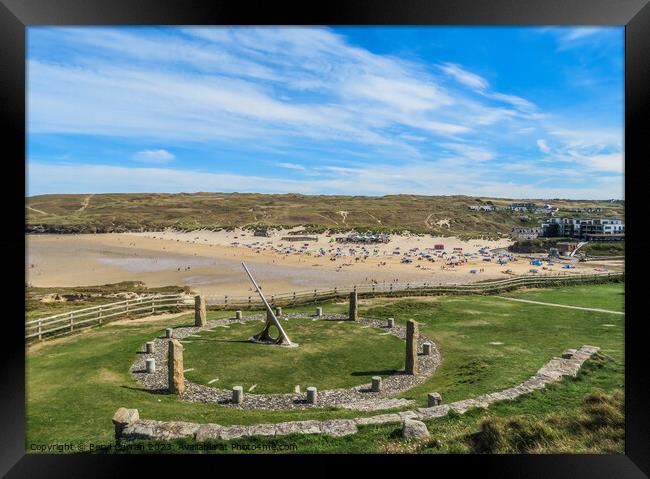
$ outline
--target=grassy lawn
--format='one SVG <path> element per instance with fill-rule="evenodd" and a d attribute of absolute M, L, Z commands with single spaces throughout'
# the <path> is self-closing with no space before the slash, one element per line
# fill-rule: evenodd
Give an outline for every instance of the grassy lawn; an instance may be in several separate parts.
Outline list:
<path fill-rule="evenodd" d="M 408 299 L 378 299 L 362 301 L 362 314 L 382 317 L 393 316 L 400 324 L 413 317 L 420 323 L 420 331 L 436 341 L 443 355 L 443 362 L 435 375 L 424 384 L 402 394 L 424 404 L 428 392 L 439 391 L 445 403 L 509 387 L 526 379 L 550 359 L 566 349 L 588 344 L 601 347 L 602 358 L 587 365 L 580 376 L 514 401 L 495 404 L 487 410 L 430 421 L 429 426 L 436 443 L 419 446 L 418 452 L 469 452 L 468 436 L 481 431 L 483 419 L 489 416 L 508 418 L 521 415 L 539 425 L 524 423 L 532 429 L 551 420 L 558 424 L 544 441 L 547 452 L 563 447 L 584 452 L 622 450 L 622 441 L 616 440 L 617 428 L 595 431 L 579 421 L 589 416 L 592 405 L 584 403 L 584 397 L 597 388 L 610 393 L 621 389 L 624 381 L 623 354 L 624 321 L 622 316 L 511 302 L 488 296 L 452 296 Z M 30 348 L 27 357 L 27 449 L 31 443 L 91 442 L 110 443 L 113 438 L 112 414 L 121 406 L 139 409 L 142 418 L 235 424 L 246 424 L 304 419 L 349 418 L 363 416 L 359 412 L 327 409 L 279 412 L 233 410 L 212 404 L 185 403 L 171 396 L 151 394 L 141 390 L 128 370 L 144 342 L 162 333 L 165 327 L 193 324 L 190 315 L 171 320 L 134 324 L 111 324 L 71 337 L 44 343 Z M 379 427 L 364 427 L 359 434 L 343 438 L 312 437 L 282 438 L 299 444 L 299 452 L 372 452 L 409 451 L 410 446 L 394 436 L 395 425 Z M 585 304 L 581 294 L 592 296 L 592 288 L 612 287 L 624 288 L 621 284 L 586 286 L 583 292 L 576 291 L 573 296 L 577 305 Z M 307 344 L 300 336 L 298 323 L 287 323 L 287 332 L 297 343 Z M 342 312 L 346 305 L 327 303 L 324 311 Z M 210 312 L 209 318 L 225 317 L 232 313 Z M 505 450 L 513 447 L 504 431 Z M 247 443 L 270 441 L 257 438 Z M 312 312 L 314 306 L 299 309 Z M 194 343 L 187 350 L 189 360 Z M 506 427 L 497 423 L 493 428 Z"/>
<path fill-rule="evenodd" d="M 562 288 L 556 288 L 523 290 L 506 293 L 501 296 L 505 296 L 537 301 L 576 306 L 610 310 L 623 312 L 625 298 L 624 283 L 605 283 L 607 284 L 566 286 Z"/>
<path fill-rule="evenodd" d="M 427 392 L 441 392 L 444 402 L 450 402 L 513 386 L 529 378 L 545 363 L 565 349 L 579 347 L 585 344 L 599 346 L 602 352 L 619 361 L 623 361 L 624 316 L 512 302 L 488 296 L 425 297 L 420 301 L 378 299 L 363 305 L 362 314 L 378 317 L 393 316 L 400 324 L 411 318 L 419 322 L 420 331 L 436 342 L 442 353 L 443 361 L 436 373 L 426 382 L 404 393 L 403 397 L 415 399 L 424 405 Z M 581 287 L 588 291 L 601 285 Z M 613 285 L 622 291 L 623 284 Z"/>
<path fill-rule="evenodd" d="M 219 378 L 213 385 L 224 389 L 240 384 L 246 390 L 255 385 L 255 393 L 293 393 L 295 385 L 300 385 L 303 392 L 307 386 L 316 386 L 319 390 L 349 387 L 369 382 L 372 375 L 387 375 L 404 368 L 404 342 L 392 334 L 383 335 L 384 331 L 374 328 L 364 328 L 351 322 L 313 321 L 309 318 L 293 319 L 287 321 L 281 320 L 283 327 L 290 332 L 291 340 L 299 344 L 298 348 L 288 348 L 267 346 L 251 343 L 247 339 L 260 331 L 264 323 L 258 322 L 234 324 L 200 333 L 199 337 L 190 337 L 184 342 L 184 367 L 195 369 L 185 374 L 189 380 L 205 384 L 214 379 Z"/>
<path fill-rule="evenodd" d="M 431 434 L 431 439 L 419 442 L 409 442 L 399 437 L 400 425 L 362 426 L 357 434 L 340 438 L 317 435 L 294 435 L 275 438 L 256 437 L 229 441 L 212 441 L 207 444 L 212 450 L 194 452 L 215 453 L 265 453 L 264 447 L 293 447 L 293 453 L 422 453 L 427 454 L 496 452 L 503 453 L 624 453 L 624 427 L 622 385 L 623 365 L 610 359 L 599 357 L 594 361 L 588 361 L 576 378 L 568 378 L 559 383 L 514 400 L 495 403 L 485 410 L 473 409 L 462 415 L 453 414 L 425 422 Z M 179 440 L 171 443 L 171 453 L 186 452 L 194 445 L 191 441 Z M 146 451 L 156 451 L 156 447 L 170 447 L 169 443 L 139 442 Z M 485 444 L 492 445 L 493 450 L 486 450 Z M 276 449 L 275 453 L 284 452 Z"/>

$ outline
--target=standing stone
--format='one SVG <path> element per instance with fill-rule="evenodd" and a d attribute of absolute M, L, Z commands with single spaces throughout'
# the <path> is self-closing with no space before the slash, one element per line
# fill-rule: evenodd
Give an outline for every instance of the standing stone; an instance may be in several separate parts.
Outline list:
<path fill-rule="evenodd" d="M 438 406 L 442 404 L 442 399 L 440 394 L 436 392 L 432 393 L 427 394 L 428 401 L 428 407 Z"/>
<path fill-rule="evenodd" d="M 374 392 L 380 392 L 381 388 L 382 380 L 380 376 L 374 376 L 372 377 L 371 390 Z"/>
<path fill-rule="evenodd" d="M 323 311 L 322 307 L 318 307 L 316 310 L 316 316 L 318 317 L 322 317 L 323 313 Z"/>
<path fill-rule="evenodd" d="M 235 404 L 241 404 L 243 401 L 243 387 L 241 386 L 236 386 L 232 388 L 232 402 Z"/>
<path fill-rule="evenodd" d="M 242 311 L 239 310 L 235 312 L 235 319 L 240 320 L 242 319 Z"/>
<path fill-rule="evenodd" d="M 418 330 L 417 323 L 413 320 L 407 320 L 406 343 L 406 358 L 405 373 L 411 375 L 415 375 L 418 373 L 417 352 Z"/>
<path fill-rule="evenodd" d="M 429 356 L 430 355 L 431 355 L 432 348 L 432 344 L 427 342 L 425 343 L 423 343 L 423 355 Z"/>
<path fill-rule="evenodd" d="M 430 434 L 426 426 L 422 421 L 411 419 L 406 419 L 403 424 L 402 432 L 402 436 L 407 439 L 414 439 L 416 440 L 429 438 Z"/>
<path fill-rule="evenodd" d="M 120 440 L 123 429 L 135 422 L 139 420 L 139 411 L 136 409 L 128 409 L 124 407 L 120 407 L 113 416 L 112 421 L 115 427 L 115 437 L 116 441 Z"/>
<path fill-rule="evenodd" d="M 154 373 L 155 371 L 155 359 L 153 358 L 148 358 L 150 359 L 146 359 L 146 372 L 149 373 Z"/>
<path fill-rule="evenodd" d="M 349 308 L 349 320 L 352 321 L 357 321 L 358 319 L 358 298 L 357 293 L 358 292 L 354 291 L 350 293 Z"/>
<path fill-rule="evenodd" d="M 195 327 L 202 327 L 206 326 L 207 322 L 206 317 L 206 305 L 205 300 L 202 296 L 198 295 L 195 298 Z"/>
<path fill-rule="evenodd" d="M 307 398 L 307 403 L 312 404 L 316 404 L 317 400 L 317 388 L 312 386 L 306 388 Z"/>
<path fill-rule="evenodd" d="M 173 328 L 166 328 L 166 338 L 171 339 L 173 336 Z"/>
<path fill-rule="evenodd" d="M 151 354 L 152 354 L 155 352 L 155 348 L 154 343 L 153 341 L 146 343 L 146 353 Z"/>
<path fill-rule="evenodd" d="M 394 328 L 394 324 L 395 322 L 394 318 L 388 318 L 387 321 L 387 327 L 390 328 Z"/>
<path fill-rule="evenodd" d="M 282 308 L 280 307 L 276 307 L 275 310 L 276 317 L 280 317 L 282 314 Z"/>
<path fill-rule="evenodd" d="M 169 341 L 168 358 L 168 385 L 170 393 L 182 395 L 185 390 L 183 360 L 183 347 L 177 339 L 172 339 Z"/>

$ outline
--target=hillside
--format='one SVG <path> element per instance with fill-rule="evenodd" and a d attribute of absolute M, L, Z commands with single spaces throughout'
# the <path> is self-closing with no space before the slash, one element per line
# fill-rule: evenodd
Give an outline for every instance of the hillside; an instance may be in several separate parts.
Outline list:
<path fill-rule="evenodd" d="M 529 201 L 541 205 L 548 203 L 561 208 L 555 216 L 623 217 L 624 203 L 603 201 L 535 200 L 480 198 L 465 196 L 433 196 L 395 195 L 378 197 L 356 196 L 311 196 L 294 194 L 202 193 L 156 194 L 141 193 L 137 194 L 45 195 L 26 198 L 26 232 L 78 233 L 154 230 L 170 227 L 179 229 L 222 228 L 262 226 L 306 226 L 310 229 L 344 231 L 354 229 L 392 232 L 406 230 L 417 233 L 473 237 L 507 235 L 514 226 L 538 226 L 546 214 L 513 212 L 504 210 L 476 212 L 468 209 L 469 205 L 491 204 L 504 207 L 515 201 Z M 601 213 L 586 214 L 566 211 L 571 208 L 595 208 L 603 208 Z"/>

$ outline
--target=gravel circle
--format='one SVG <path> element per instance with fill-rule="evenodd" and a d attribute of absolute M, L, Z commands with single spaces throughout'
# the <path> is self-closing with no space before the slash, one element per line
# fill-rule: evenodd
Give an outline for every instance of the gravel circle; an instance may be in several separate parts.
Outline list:
<path fill-rule="evenodd" d="M 317 404 L 307 404 L 305 393 L 269 394 L 244 393 L 244 401 L 240 404 L 232 404 L 232 390 L 217 388 L 185 380 L 186 389 L 180 399 L 191 402 L 216 403 L 228 407 L 240 409 L 282 410 L 335 407 L 364 411 L 372 411 L 406 406 L 412 404 L 411 400 L 393 397 L 421 383 L 433 374 L 441 361 L 441 355 L 435 343 L 419 333 L 418 342 L 418 351 L 422 351 L 423 343 L 431 343 L 431 354 L 427 356 L 421 354 L 417 356 L 419 371 L 417 375 L 409 375 L 398 373 L 382 378 L 382 391 L 372 393 L 370 383 L 343 389 L 319 390 Z M 136 360 L 131 367 L 131 373 L 144 389 L 152 393 L 168 394 L 168 373 L 167 368 L 168 338 L 162 336 L 154 339 L 154 353 L 148 354 L 144 345 Z M 206 327 L 181 327 L 173 329 L 173 339 L 183 340 L 203 331 L 235 323 L 258 321 L 262 323 L 266 320 L 266 315 L 259 313 L 243 316 L 241 320 L 227 318 L 209 321 Z M 356 323 L 381 329 L 405 340 L 407 331 L 404 326 L 396 325 L 392 328 L 388 328 L 385 321 L 361 317 Z M 312 320 L 329 321 L 347 320 L 347 315 L 324 313 L 321 317 L 311 316 Z M 155 360 L 156 368 L 154 373 L 146 373 L 146 361 L 149 357 Z M 282 318 L 306 318 L 305 313 L 282 314 Z"/>

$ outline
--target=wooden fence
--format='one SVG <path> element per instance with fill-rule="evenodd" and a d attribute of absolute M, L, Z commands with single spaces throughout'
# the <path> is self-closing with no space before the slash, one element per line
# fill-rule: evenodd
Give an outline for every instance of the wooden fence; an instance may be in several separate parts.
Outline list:
<path fill-rule="evenodd" d="M 329 300 L 346 298 L 354 290 L 362 297 L 456 294 L 491 294 L 524 287 L 542 287 L 546 286 L 621 281 L 624 277 L 623 273 L 602 273 L 589 275 L 572 275 L 568 274 L 529 276 L 524 276 L 466 284 L 439 284 L 423 282 L 411 283 L 366 284 L 326 289 L 307 290 L 271 295 L 267 299 L 272 306 L 297 306 Z M 132 317 L 187 307 L 184 294 L 171 294 L 169 295 L 155 295 L 95 306 L 32 320 L 26 322 L 26 340 L 43 340 L 58 336 L 70 334 L 83 329 L 99 325 L 125 317 Z M 242 296 L 215 296 L 205 295 L 206 300 L 211 309 L 259 309 L 264 305 L 258 295 Z"/>
<path fill-rule="evenodd" d="M 351 291 L 356 291 L 360 297 L 423 295 L 454 294 L 491 294 L 524 287 L 542 287 L 546 286 L 619 281 L 624 277 L 623 273 L 600 273 L 602 274 L 578 275 L 566 274 L 527 276 L 521 276 L 499 280 L 490 280 L 478 283 L 460 284 L 447 284 L 420 282 L 414 283 L 365 284 L 343 287 L 297 291 L 293 292 L 267 295 L 267 299 L 272 306 L 295 306 L 348 297 Z M 225 296 L 205 295 L 206 301 L 211 309 L 259 309 L 262 305 L 261 299 L 255 294 L 247 296 Z"/>
<path fill-rule="evenodd" d="M 32 320 L 26 322 L 26 340 L 40 340 L 68 334 L 90 327 L 99 325 L 125 317 L 139 316 L 145 314 L 152 314 L 163 311 L 167 311 L 173 308 L 180 308 L 184 306 L 184 294 L 170 294 L 168 295 L 154 295 L 94 306 Z"/>

